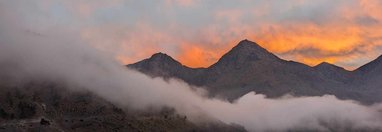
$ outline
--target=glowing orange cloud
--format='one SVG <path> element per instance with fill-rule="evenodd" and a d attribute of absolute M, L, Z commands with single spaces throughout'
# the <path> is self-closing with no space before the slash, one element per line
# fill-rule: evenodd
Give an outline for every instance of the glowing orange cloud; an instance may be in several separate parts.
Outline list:
<path fill-rule="evenodd" d="M 132 63 L 151 56 L 154 52 L 164 52 L 178 60 L 185 65 L 192 67 L 208 67 L 217 61 L 221 56 L 232 48 L 242 39 L 248 39 L 256 42 L 273 53 L 284 59 L 298 61 L 313 66 L 324 61 L 340 65 L 348 69 L 354 69 L 377 56 L 382 54 L 382 12 L 382 2 L 379 0 L 361 0 L 351 4 L 337 5 L 335 9 L 331 9 L 327 14 L 319 14 L 317 18 L 310 16 L 300 16 L 288 18 L 287 16 L 296 12 L 270 14 L 274 8 L 269 4 L 265 4 L 257 8 L 252 8 L 245 10 L 241 8 L 228 8 L 213 10 L 207 16 L 205 23 L 199 23 L 199 20 L 189 19 L 190 23 L 182 23 L 178 21 L 171 22 L 177 17 L 171 16 L 176 13 L 175 7 L 165 11 L 164 16 L 155 16 L 153 20 L 160 20 L 159 27 L 155 21 L 144 20 L 148 16 L 142 16 L 142 20 L 135 22 L 133 26 L 128 26 L 125 28 L 113 25 L 107 25 L 97 26 L 92 29 L 84 31 L 84 36 L 95 43 L 106 43 L 109 47 L 100 47 L 114 53 L 121 62 L 126 63 Z M 201 1 L 189 0 L 167 0 L 164 2 L 166 6 L 191 7 L 196 8 Z M 295 5 L 290 6 L 290 10 L 307 3 L 310 1 L 299 0 Z M 281 11 L 289 11 L 289 8 Z M 84 7 L 86 13 L 88 8 Z M 280 18 L 272 18 L 283 16 Z"/>
<path fill-rule="evenodd" d="M 211 50 L 203 48 L 204 47 L 199 47 L 195 45 L 189 44 L 184 44 L 181 49 L 182 51 L 183 52 L 179 55 L 175 57 L 185 65 L 193 67 L 207 67 L 213 63 L 216 62 L 217 58 L 218 60 L 224 52 L 221 50 Z"/>
<path fill-rule="evenodd" d="M 247 38 L 255 41 L 267 49 L 283 58 L 288 59 L 296 60 L 307 64 L 313 66 L 324 61 L 334 63 L 345 62 L 358 57 L 362 55 L 362 53 L 369 52 L 369 55 L 373 53 L 373 47 L 376 46 L 381 45 L 381 43 L 369 43 L 365 35 L 370 36 L 374 35 L 378 36 L 382 36 L 382 32 L 375 32 L 373 28 L 380 28 L 378 27 L 368 27 L 366 28 L 355 25 L 347 25 L 340 27 L 337 25 L 320 26 L 312 24 L 301 24 L 303 25 L 285 27 L 277 25 L 269 25 L 262 28 L 256 32 L 246 32 L 236 36 L 245 36 L 241 39 Z M 197 44 L 193 43 L 183 44 L 181 52 L 177 58 L 186 65 L 193 67 L 207 67 L 215 62 L 226 52 L 237 43 L 241 41 L 234 37 L 227 37 L 223 39 L 228 43 L 220 47 L 210 47 L 211 43 L 222 42 L 222 38 L 217 36 L 212 32 L 209 33 L 210 44 Z M 352 69 L 357 68 L 348 66 L 347 69 Z M 369 32 L 373 32 L 373 34 L 366 34 Z M 233 30 L 232 33 L 237 32 Z"/>
<path fill-rule="evenodd" d="M 224 31 L 207 28 L 201 32 L 205 36 L 209 37 L 202 39 L 210 39 L 209 43 L 201 44 L 189 44 L 192 46 L 183 46 L 185 50 L 177 58 L 185 64 L 192 67 L 206 67 L 212 64 L 226 52 L 232 47 L 239 41 L 238 38 L 243 39 L 247 38 L 256 42 L 270 51 L 280 56 L 281 58 L 299 61 L 307 64 L 313 66 L 325 61 L 330 63 L 341 64 L 351 61 L 358 64 L 357 59 L 372 59 L 381 54 L 380 51 L 376 51 L 375 47 L 382 46 L 382 28 L 380 24 L 376 24 L 366 22 L 361 24 L 359 19 L 365 16 L 372 17 L 372 19 L 376 19 L 377 23 L 382 20 L 381 14 L 375 12 L 382 12 L 382 8 L 378 8 L 382 3 L 375 4 L 380 1 L 367 1 L 365 0 L 360 3 L 364 10 L 355 12 L 351 7 L 345 7 L 340 9 L 343 18 L 322 24 L 318 24 L 309 22 L 280 24 L 281 23 L 261 23 L 260 25 L 250 26 L 238 23 L 235 23 L 236 16 L 242 14 L 236 10 L 229 12 L 224 11 L 218 13 L 218 17 L 225 16 L 231 23 L 230 27 L 225 27 Z M 227 43 L 219 48 L 206 46 L 217 42 L 222 43 Z M 361 65 L 354 65 L 344 66 L 348 69 L 354 69 Z"/>

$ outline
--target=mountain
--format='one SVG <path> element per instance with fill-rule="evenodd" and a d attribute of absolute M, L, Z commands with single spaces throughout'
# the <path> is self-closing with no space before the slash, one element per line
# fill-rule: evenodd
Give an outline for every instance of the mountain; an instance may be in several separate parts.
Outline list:
<path fill-rule="evenodd" d="M 382 55 L 380 56 L 374 60 L 369 63 L 366 64 L 355 70 L 358 72 L 360 72 L 364 74 L 378 74 L 376 73 L 372 73 L 374 72 L 378 72 L 382 71 Z"/>
<path fill-rule="evenodd" d="M 153 55 L 152 55 L 150 59 L 146 59 L 142 61 L 135 64 L 134 67 L 139 70 L 150 71 L 150 75 L 156 76 L 159 75 L 166 77 L 176 76 L 178 74 L 176 73 L 181 73 L 186 72 L 189 68 L 186 67 L 166 54 L 161 53 L 157 53 Z"/>
<path fill-rule="evenodd" d="M 197 78 L 201 76 L 205 69 L 203 68 L 190 68 L 186 66 L 182 65 L 182 64 L 166 54 L 162 53 L 156 53 L 149 58 L 142 61 L 136 63 L 132 65 L 128 65 L 128 67 L 132 68 L 145 73 L 153 77 L 163 77 L 166 79 L 174 77 L 180 78 L 192 84 L 200 85 L 202 80 Z"/>
<path fill-rule="evenodd" d="M 254 91 L 258 93 L 264 94 L 270 97 L 278 97 L 288 93 L 299 95 L 322 95 L 313 81 L 302 81 L 303 79 L 327 81 L 315 75 L 314 71 L 307 66 L 302 64 L 283 60 L 261 47 L 257 43 L 246 40 L 242 40 L 238 45 L 234 47 L 217 62 L 208 68 L 203 76 L 208 78 L 203 80 L 210 80 L 205 82 L 204 86 L 210 89 L 207 89 L 214 94 L 225 97 L 229 100 L 233 100 L 249 92 Z"/>
<path fill-rule="evenodd" d="M 369 87 L 382 89 L 382 88 L 379 88 L 382 86 L 382 82 L 380 81 L 382 78 L 382 55 L 377 58 L 369 63 L 364 65 L 354 71 L 359 75 L 360 75 L 360 81 L 361 79 L 363 83 L 360 84 L 365 85 L 366 85 Z"/>
<path fill-rule="evenodd" d="M 238 44 L 225 54 L 214 64 L 206 68 L 190 68 L 181 64 L 169 56 L 162 53 L 157 53 L 168 59 L 158 60 L 155 53 L 151 58 L 126 66 L 154 77 L 177 78 L 182 80 L 192 85 L 199 86 L 209 91 L 210 96 L 223 98 L 232 101 L 252 91 L 263 94 L 270 98 L 279 97 L 287 94 L 291 94 L 295 96 L 318 96 L 326 94 L 332 94 L 342 99 L 352 99 L 367 103 L 371 103 L 381 101 L 382 99 L 370 96 L 361 85 L 355 85 L 368 70 L 359 70 L 363 72 L 352 71 L 348 71 L 343 68 L 325 62 L 313 67 L 297 62 L 283 60 L 265 49 L 255 42 L 247 40 L 241 40 Z M 381 65 L 380 61 L 376 61 L 370 66 L 364 66 L 368 69 L 379 70 L 377 65 Z M 368 77 L 372 73 L 377 76 L 382 74 L 375 74 L 373 70 Z"/>
<path fill-rule="evenodd" d="M 369 63 L 366 64 L 362 66 L 354 71 L 357 75 L 358 79 L 353 85 L 354 85 L 363 89 L 368 96 L 375 98 L 377 98 L 374 100 L 378 100 L 381 101 L 382 99 L 382 74 L 382 55 L 377 58 Z"/>
<path fill-rule="evenodd" d="M 211 68 L 216 68 L 220 66 L 224 66 L 238 69 L 247 64 L 255 62 L 262 62 L 267 61 L 272 62 L 270 61 L 276 62 L 281 60 L 276 56 L 269 52 L 265 49 L 261 47 L 257 44 L 253 42 L 246 40 L 242 40 L 238 45 L 234 47 L 227 53 L 216 63 L 211 66 Z"/>
<path fill-rule="evenodd" d="M 220 122 L 202 123 L 196 124 L 188 120 L 186 116 L 177 114 L 172 108 L 164 108 L 158 112 L 146 111 L 139 111 L 125 108 L 121 108 L 90 92 L 81 90 L 77 91 L 69 90 L 65 85 L 57 83 L 37 82 L 33 82 L 16 86 L 7 84 L 0 81 L 0 131 L 40 131 L 44 132 L 77 131 L 118 131 L 141 132 L 164 131 L 223 131 L 246 131 L 243 127 L 235 125 L 230 125 Z"/>
<path fill-rule="evenodd" d="M 352 72 L 349 71 L 343 68 L 326 62 L 323 62 L 313 67 L 315 69 L 322 74 L 327 78 L 341 82 L 349 82 L 353 79 L 352 76 Z"/>

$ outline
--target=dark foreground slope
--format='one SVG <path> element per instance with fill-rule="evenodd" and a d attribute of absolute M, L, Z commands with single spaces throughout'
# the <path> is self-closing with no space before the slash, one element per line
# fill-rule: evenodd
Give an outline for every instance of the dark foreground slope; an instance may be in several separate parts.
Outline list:
<path fill-rule="evenodd" d="M 152 131 L 245 131 L 242 127 L 229 125 L 219 122 L 213 122 L 196 124 L 189 121 L 186 116 L 176 114 L 171 108 L 165 108 L 159 111 L 134 111 L 127 109 L 122 109 L 103 99 L 91 93 L 83 91 L 79 91 L 75 92 L 66 90 L 63 85 L 57 85 L 49 83 L 28 83 L 30 84 L 19 86 L 13 86 L 0 84 L 0 131 L 44 131 L 48 132 L 61 131 L 127 131 L 135 132 Z"/>
<path fill-rule="evenodd" d="M 219 96 L 232 101 L 252 91 L 267 95 L 267 97 L 279 97 L 286 94 L 291 94 L 297 96 L 318 96 L 326 94 L 331 94 L 343 99 L 351 99 L 360 101 L 366 103 L 372 103 L 382 101 L 381 97 L 376 95 L 382 95 L 381 87 L 382 88 L 381 80 L 382 66 L 379 61 L 375 61 L 366 68 L 354 71 L 348 71 L 340 67 L 327 63 L 323 63 L 314 67 L 309 66 L 301 63 L 284 60 L 271 53 L 254 42 L 243 40 L 231 50 L 220 58 L 219 61 L 207 68 L 190 68 L 183 65 L 166 54 L 160 53 L 155 54 L 150 58 L 127 66 L 154 77 L 178 78 L 192 85 L 204 87 L 210 92 L 211 96 Z"/>

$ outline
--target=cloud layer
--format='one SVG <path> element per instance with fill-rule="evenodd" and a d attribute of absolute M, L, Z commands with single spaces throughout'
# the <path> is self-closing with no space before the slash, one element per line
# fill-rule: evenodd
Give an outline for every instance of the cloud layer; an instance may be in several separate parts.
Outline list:
<path fill-rule="evenodd" d="M 38 80 L 51 81 L 59 83 L 63 83 L 73 90 L 86 89 L 120 106 L 140 110 L 147 108 L 160 108 L 165 106 L 175 108 L 176 112 L 187 115 L 189 119 L 195 122 L 217 120 L 230 124 L 232 123 L 244 126 L 247 130 L 254 131 L 276 131 L 299 130 L 310 130 L 327 131 L 334 130 L 338 131 L 355 130 L 382 130 L 382 104 L 377 104 L 370 106 L 364 106 L 350 100 L 346 101 L 337 99 L 333 96 L 326 95 L 321 97 L 295 97 L 287 96 L 277 99 L 268 99 L 263 95 L 259 94 L 249 93 L 239 99 L 234 103 L 230 103 L 219 99 L 209 99 L 203 96 L 203 92 L 177 80 L 164 81 L 162 78 L 151 78 L 135 71 L 130 70 L 107 55 L 84 43 L 70 31 L 58 28 L 60 33 L 54 33 L 47 35 L 38 35 L 28 32 L 0 32 L 8 35 L 0 36 L 0 58 L 1 72 L 0 77 L 14 78 L 16 82 L 34 80 Z"/>
<path fill-rule="evenodd" d="M 28 29 L 30 23 L 16 23 L 23 19 L 22 14 L 16 15 L 3 13 L 0 17 L 3 21 L 0 25 L 0 77 L 6 77 L 20 81 L 34 79 L 64 83 L 74 90 L 78 88 L 84 88 L 122 107 L 127 107 L 140 110 L 150 107 L 158 108 L 166 106 L 175 108 L 178 113 L 187 115 L 193 121 L 198 122 L 203 118 L 209 120 L 218 120 L 228 123 L 240 124 L 250 131 L 278 131 L 304 129 L 324 131 L 329 131 L 334 129 L 338 131 L 357 130 L 382 130 L 382 105 L 364 106 L 352 101 L 339 100 L 333 96 L 328 95 L 320 97 L 292 97 L 288 96 L 277 99 L 268 99 L 259 94 L 249 93 L 238 100 L 234 104 L 222 100 L 205 98 L 200 91 L 176 80 L 165 81 L 160 78 L 153 79 L 135 71 L 129 70 L 113 59 L 114 55 L 99 49 L 97 45 L 90 44 L 88 39 L 84 39 L 80 34 L 83 29 L 73 28 L 59 24 L 41 32 L 36 32 Z M 44 26 L 34 28 L 46 28 Z"/>
<path fill-rule="evenodd" d="M 44 32 L 53 30 L 55 26 L 64 25 L 69 28 L 78 29 L 83 39 L 102 50 L 107 51 L 124 63 L 132 63 L 147 57 L 156 52 L 166 52 L 190 67 L 206 67 L 217 61 L 219 57 L 241 40 L 246 38 L 254 41 L 283 58 L 302 62 L 313 65 L 326 61 L 351 69 L 355 69 L 378 56 L 382 53 L 382 37 L 381 22 L 382 2 L 378 0 L 285 0 L 281 1 L 275 0 L 254 0 L 226 1 L 214 0 L 210 1 L 192 0 L 135 1 L 129 0 L 113 0 L 109 1 L 95 0 L 90 1 L 86 0 L 75 1 L 45 0 L 30 1 L 24 0 L 17 0 L 13 1 L 0 1 L 2 13 L 11 13 L 11 15 L 21 15 L 19 22 L 26 23 L 28 30 L 36 32 Z"/>

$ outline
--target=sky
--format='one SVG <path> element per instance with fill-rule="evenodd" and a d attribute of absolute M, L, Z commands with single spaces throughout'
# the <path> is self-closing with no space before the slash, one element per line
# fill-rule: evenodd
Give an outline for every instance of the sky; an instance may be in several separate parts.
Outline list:
<path fill-rule="evenodd" d="M 77 35 L 82 39 L 101 50 L 106 51 L 124 64 L 133 63 L 149 57 L 153 54 L 159 52 L 167 53 L 186 66 L 195 67 L 207 67 L 214 63 L 241 40 L 248 39 L 255 42 L 283 59 L 298 61 L 313 66 L 325 61 L 352 70 L 376 58 L 382 54 L 382 1 L 377 0 L 249 0 L 142 0 L 27 0 L 0 0 L 0 15 L 10 15 L 2 18 L 18 17 L 11 22 L 24 23 L 25 27 L 17 27 L 21 30 L 43 36 L 55 31 L 56 27 L 67 27 L 67 30 L 74 30 L 73 35 Z M 11 20 L 0 20 L 1 23 Z"/>
<path fill-rule="evenodd" d="M 340 100 L 332 95 L 309 97 L 295 97 L 288 95 L 275 99 L 265 98 L 265 95 L 250 92 L 233 103 L 214 98 L 207 98 L 205 90 L 191 86 L 177 79 L 164 80 L 160 78 L 153 78 L 125 67 L 119 63 L 129 63 L 143 59 L 156 52 L 166 52 L 187 65 L 195 67 L 208 65 L 214 62 L 224 53 L 241 40 L 246 38 L 255 41 L 281 57 L 301 61 L 314 66 L 315 61 L 326 60 L 350 68 L 371 60 L 381 53 L 379 27 L 380 13 L 379 3 L 368 3 L 377 1 L 344 1 L 336 0 L 334 4 L 330 1 L 286 1 L 242 1 L 238 3 L 231 3 L 227 1 L 159 1 L 77 0 L 73 1 L 37 0 L 0 0 L 0 57 L 1 79 L 17 85 L 39 80 L 60 84 L 75 91 L 88 90 L 122 108 L 129 107 L 136 109 L 172 107 L 180 114 L 195 122 L 205 120 L 217 120 L 229 124 L 233 123 L 243 126 L 250 131 L 284 131 L 296 129 L 309 129 L 327 131 L 337 128 L 341 132 L 349 129 L 360 130 L 382 130 L 381 120 L 382 103 L 366 106 L 351 100 Z"/>

